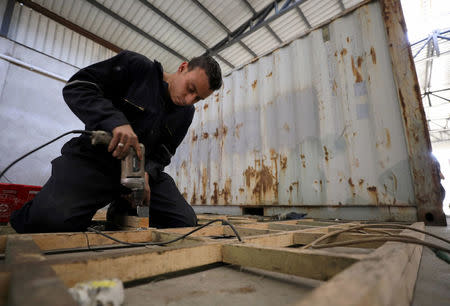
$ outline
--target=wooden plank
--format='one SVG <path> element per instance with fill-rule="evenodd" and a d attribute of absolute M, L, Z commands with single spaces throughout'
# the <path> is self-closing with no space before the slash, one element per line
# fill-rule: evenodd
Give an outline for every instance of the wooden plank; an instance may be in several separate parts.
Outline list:
<path fill-rule="evenodd" d="M 147 217 L 127 216 L 126 216 L 124 220 L 123 226 L 125 227 L 140 228 L 148 228 L 149 226 L 149 218 Z"/>
<path fill-rule="evenodd" d="M 290 249 L 280 248 L 260 247 L 256 245 L 249 245 L 233 244 L 223 246 L 223 261 L 227 263 L 248 267 L 252 267 L 277 272 L 289 274 L 325 281 L 337 274 L 359 260 L 362 256 L 352 255 L 338 255 L 328 252 Z"/>
<path fill-rule="evenodd" d="M 294 244 L 293 242 L 294 232 L 280 232 L 282 233 L 278 233 L 266 235 L 254 236 L 246 237 L 243 243 L 255 245 L 263 247 L 282 247 L 289 246 Z"/>
<path fill-rule="evenodd" d="M 45 264 L 45 259 L 40 250 L 31 237 L 27 236 L 12 235 L 8 237 L 6 253 L 6 263 L 12 269 L 8 297 L 8 305 L 77 305 L 68 292 L 67 289 L 51 267 Z"/>
<path fill-rule="evenodd" d="M 209 226 L 202 229 L 189 236 L 191 237 L 205 237 L 212 236 L 235 235 L 231 228 L 225 225 L 219 225 L 215 226 Z M 278 231 L 274 231 L 266 229 L 258 229 L 236 226 L 236 229 L 241 237 L 252 236 L 272 233 L 276 233 Z M 187 228 L 175 228 L 158 230 L 158 232 L 185 234 L 196 228 L 194 227 L 189 227 Z"/>
<path fill-rule="evenodd" d="M 407 145 L 410 166 L 413 179 L 415 199 L 417 206 L 418 221 L 424 221 L 428 225 L 446 226 L 446 219 L 440 198 L 440 180 L 438 171 L 430 156 L 431 146 L 427 122 L 421 98 L 421 94 L 414 63 L 406 31 L 407 31 L 400 1 L 396 0 L 380 0 L 383 17 L 392 64 L 394 79 L 397 86 L 398 95 Z"/>
<path fill-rule="evenodd" d="M 89 240 L 89 246 L 113 245 L 117 243 L 107 238 L 91 232 L 82 233 L 77 232 L 73 233 L 54 233 L 34 234 L 26 235 L 32 238 L 42 251 L 61 249 L 87 247 L 87 241 Z M 153 240 L 152 234 L 154 230 L 150 230 L 131 231 L 109 232 L 103 232 L 117 239 L 128 242 L 148 242 Z M 6 241 L 7 236 L 5 235 L 0 238 L 0 248 L 1 246 L 1 240 Z M 23 235 L 7 235 L 13 237 L 19 237 Z M 4 246 L 0 251 L 5 252 Z"/>
<path fill-rule="evenodd" d="M 293 244 L 301 244 L 305 245 L 310 243 L 324 235 L 324 233 L 299 232 L 298 232 L 294 233 Z M 361 239 L 365 238 L 376 237 L 375 235 L 361 234 L 346 233 L 342 233 L 337 236 L 332 237 L 323 243 L 339 242 L 351 240 L 356 239 Z M 384 242 L 369 242 L 371 243 L 366 243 L 354 245 L 351 247 L 358 248 L 371 248 L 369 249 L 377 248 L 384 244 Z"/>
<path fill-rule="evenodd" d="M 312 305 L 321 306 L 332 305 L 410 305 L 412 300 L 413 292 L 422 251 L 422 246 L 418 245 L 394 242 L 387 242 L 387 243 L 365 258 L 336 276 L 328 282 L 313 291 L 311 295 L 303 300 L 299 305 L 303 306 Z M 404 230 L 402 234 L 409 235 L 424 240 L 424 234 L 408 230 Z M 415 223 L 413 227 L 424 230 L 424 223 Z"/>
<path fill-rule="evenodd" d="M 118 278 L 125 282 L 149 277 L 161 274 L 173 272 L 215 263 L 222 262 L 222 253 L 220 244 L 206 244 L 190 247 L 176 247 L 134 250 L 129 252 L 111 255 L 105 254 L 101 254 L 87 258 L 81 258 L 66 262 L 63 260 L 56 260 L 52 262 L 52 267 L 57 274 L 64 282 L 69 287 L 81 281 L 86 281 L 94 279 L 103 279 Z"/>

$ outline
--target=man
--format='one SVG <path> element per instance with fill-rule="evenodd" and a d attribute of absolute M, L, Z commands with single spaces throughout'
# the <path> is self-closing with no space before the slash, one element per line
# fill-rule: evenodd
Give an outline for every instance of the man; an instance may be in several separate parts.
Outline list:
<path fill-rule="evenodd" d="M 140 142 L 145 145 L 146 195 L 145 203 L 149 205 L 150 227 L 172 227 L 195 226 L 197 221 L 194 211 L 181 195 L 172 178 L 162 170 L 168 165 L 171 157 L 185 136 L 190 125 L 195 111 L 193 104 L 207 97 L 222 85 L 221 71 L 217 62 L 211 56 L 202 56 L 181 64 L 176 72 L 171 74 L 164 72 L 160 64 L 134 52 L 124 51 L 112 58 L 92 65 L 81 70 L 72 77 L 63 89 L 63 96 L 70 109 L 84 122 L 86 130 L 104 130 L 112 133 L 113 137 L 108 147 L 91 145 L 89 137 L 84 135 L 72 139 L 63 146 L 61 156 L 52 161 L 52 175 L 34 199 L 12 214 L 10 223 L 18 233 L 47 232 L 83 231 L 88 227 L 95 212 L 109 203 L 123 214 L 129 206 L 122 195 L 130 191 L 120 185 L 120 160 L 126 156 L 132 146 L 141 158 Z"/>

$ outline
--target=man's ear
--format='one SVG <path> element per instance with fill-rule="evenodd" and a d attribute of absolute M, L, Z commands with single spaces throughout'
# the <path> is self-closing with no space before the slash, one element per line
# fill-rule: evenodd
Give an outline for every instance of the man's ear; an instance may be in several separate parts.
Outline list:
<path fill-rule="evenodd" d="M 182 72 L 188 69 L 188 63 L 186 62 L 182 62 L 184 63 L 181 63 L 178 69 L 178 72 Z"/>

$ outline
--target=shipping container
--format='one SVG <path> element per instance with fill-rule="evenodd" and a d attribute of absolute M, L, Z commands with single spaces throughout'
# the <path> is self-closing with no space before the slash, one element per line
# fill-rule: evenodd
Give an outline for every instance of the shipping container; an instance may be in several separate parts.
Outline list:
<path fill-rule="evenodd" d="M 365 4 L 330 22 L 320 25 L 298 39 L 266 56 L 260 58 L 225 77 L 223 88 L 198 106 L 190 132 L 183 142 L 170 167 L 170 171 L 183 195 L 199 212 L 282 214 L 290 211 L 307 212 L 311 217 L 362 220 L 403 221 L 426 220 L 431 223 L 441 224 L 445 223 L 438 187 L 439 181 L 437 171 L 430 158 L 430 142 L 413 60 L 406 36 L 406 29 L 399 1 L 379 1 Z"/>

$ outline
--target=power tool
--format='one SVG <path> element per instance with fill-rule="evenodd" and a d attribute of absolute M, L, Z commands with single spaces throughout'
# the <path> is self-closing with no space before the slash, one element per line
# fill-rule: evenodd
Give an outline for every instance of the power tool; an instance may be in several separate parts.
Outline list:
<path fill-rule="evenodd" d="M 145 206 L 144 200 L 145 196 L 145 147 L 141 142 L 140 146 L 143 158 L 140 161 L 135 149 L 131 146 L 127 156 L 121 160 L 121 184 L 131 190 L 131 204 L 134 208 L 138 206 Z M 92 145 L 96 145 L 100 144 L 108 146 L 113 136 L 109 132 L 98 130 L 100 131 L 92 131 L 91 140 Z"/>

